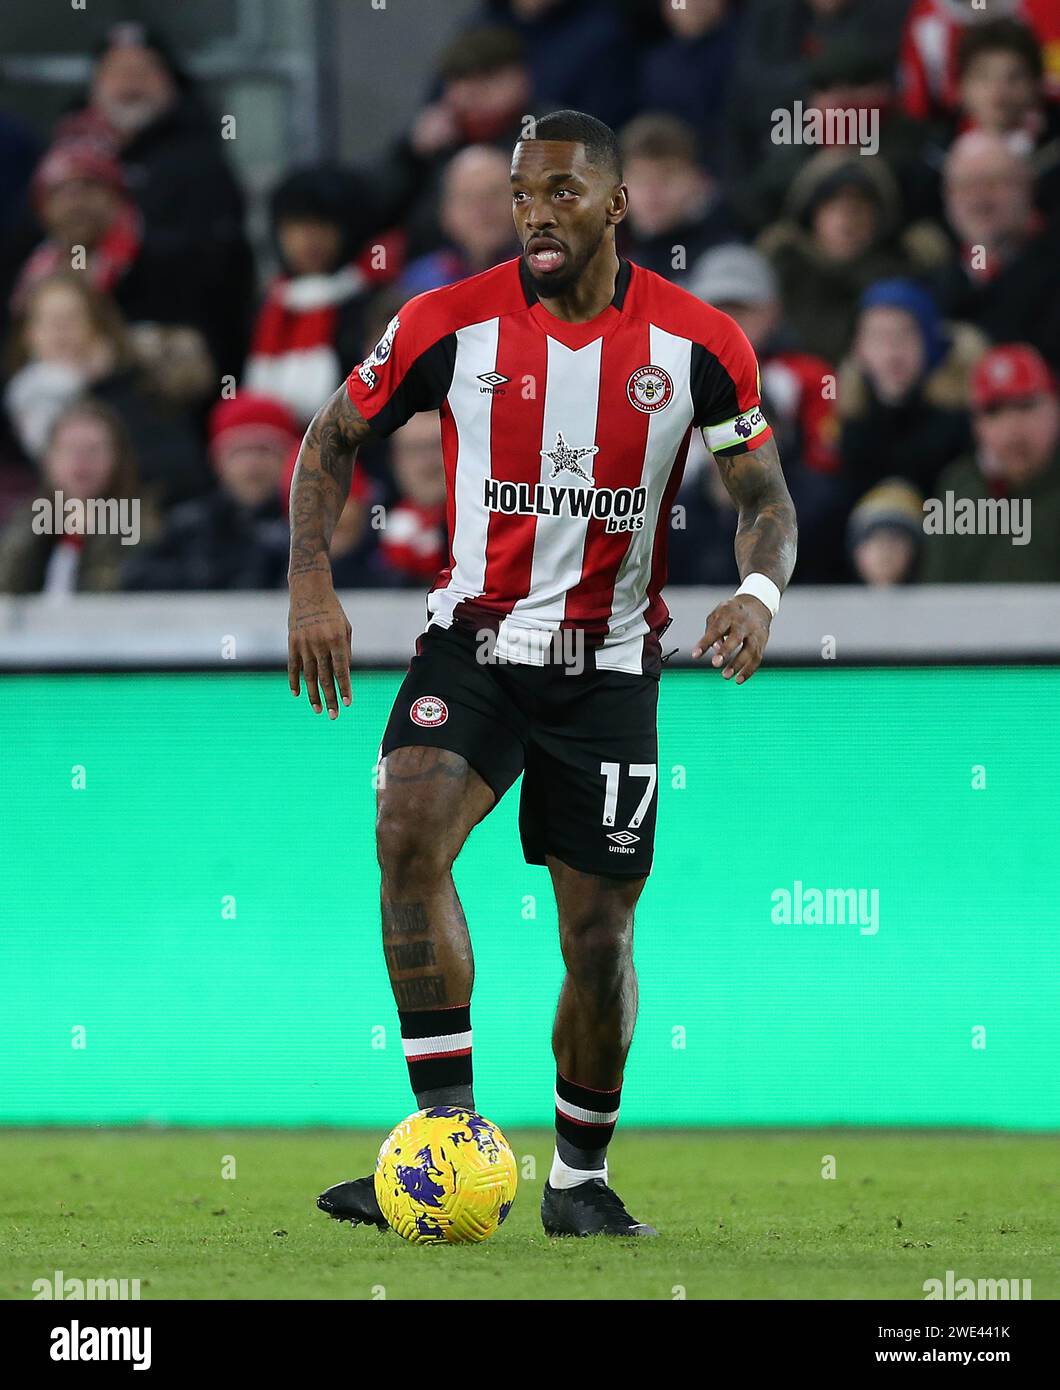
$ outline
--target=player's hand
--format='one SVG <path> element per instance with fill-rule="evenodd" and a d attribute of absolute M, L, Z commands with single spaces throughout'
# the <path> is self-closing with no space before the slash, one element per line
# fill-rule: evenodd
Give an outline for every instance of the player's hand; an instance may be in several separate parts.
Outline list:
<path fill-rule="evenodd" d="M 352 701 L 350 678 L 352 628 L 334 591 L 330 574 L 318 570 L 291 580 L 289 617 L 288 670 L 290 688 L 296 697 L 300 694 L 300 675 L 304 677 L 310 704 L 316 713 L 322 713 L 321 689 L 331 719 L 337 719 L 339 696 L 347 707 Z"/>
<path fill-rule="evenodd" d="M 728 680 L 735 676 L 738 685 L 752 676 L 760 664 L 768 641 L 772 618 L 766 605 L 749 593 L 735 596 L 721 604 L 710 614 L 704 634 L 692 652 L 693 659 L 697 659 L 708 651 L 712 651 L 712 666 L 722 669 L 723 677 Z"/>

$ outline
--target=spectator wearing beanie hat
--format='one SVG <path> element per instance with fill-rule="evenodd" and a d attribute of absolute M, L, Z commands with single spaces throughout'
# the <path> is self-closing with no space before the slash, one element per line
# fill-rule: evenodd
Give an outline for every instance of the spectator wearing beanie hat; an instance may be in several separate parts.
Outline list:
<path fill-rule="evenodd" d="M 284 401 L 303 424 L 307 424 L 321 404 L 343 382 L 349 364 L 361 358 L 365 307 L 374 290 L 392 280 L 401 269 L 403 235 L 392 233 L 380 237 L 368 180 L 339 166 L 322 164 L 294 171 L 275 188 L 271 202 L 272 229 L 282 272 L 271 284 L 254 328 L 244 379 L 246 389 Z"/>
<path fill-rule="evenodd" d="M 302 435 L 297 420 L 283 403 L 245 392 L 215 405 L 209 420 L 210 454 L 219 485 L 208 496 L 188 502 L 172 510 L 163 534 L 152 548 L 131 562 L 122 587 L 137 590 L 184 590 L 273 589 L 285 583 L 288 558 L 289 534 L 280 497 L 280 481 L 292 449 L 299 444 Z"/>
<path fill-rule="evenodd" d="M 346 502 L 333 530 L 329 550 L 333 584 L 336 589 L 378 586 L 387 582 L 378 563 L 378 532 L 372 525 L 372 508 L 379 496 L 379 487 L 368 475 L 358 460 L 352 471 L 350 488 Z M 289 514 L 289 499 L 300 446 L 296 446 L 290 453 L 280 488 L 281 501 L 285 515 Z"/>
<path fill-rule="evenodd" d="M 933 296 L 909 279 L 889 279 L 870 286 L 861 297 L 852 352 L 839 367 L 838 400 L 841 425 L 840 446 L 844 470 L 860 493 L 890 474 L 900 474 L 925 494 L 932 490 L 940 470 L 970 448 L 971 438 L 968 410 L 968 386 L 971 370 L 989 346 L 985 336 L 968 324 L 942 324 Z"/>
<path fill-rule="evenodd" d="M 71 246 L 84 246 L 86 258 L 84 269 L 93 287 L 106 294 L 118 293 L 142 250 L 142 225 L 138 212 L 130 200 L 121 168 L 107 143 L 85 138 L 53 145 L 43 157 L 33 176 L 30 195 L 37 215 L 47 236 L 25 263 L 16 282 L 11 304 L 17 312 L 23 305 L 29 288 L 43 277 L 71 268 Z"/>
<path fill-rule="evenodd" d="M 953 524 L 937 535 L 926 515 L 923 577 L 926 582 L 1060 582 L 1060 406 L 1055 379 L 1041 354 L 1029 344 L 1007 344 L 990 349 L 978 363 L 970 381 L 975 452 L 944 470 L 938 481 L 935 510 L 940 517 L 953 516 Z M 974 527 L 958 523 L 957 511 L 975 515 Z M 1008 525 L 997 525 L 999 515 Z"/>
<path fill-rule="evenodd" d="M 914 579 L 923 539 L 923 499 L 921 493 L 903 478 L 892 477 L 884 480 L 866 494 L 853 509 L 847 526 L 847 543 L 852 565 L 859 581 L 871 587 L 888 587 L 909 582 Z"/>

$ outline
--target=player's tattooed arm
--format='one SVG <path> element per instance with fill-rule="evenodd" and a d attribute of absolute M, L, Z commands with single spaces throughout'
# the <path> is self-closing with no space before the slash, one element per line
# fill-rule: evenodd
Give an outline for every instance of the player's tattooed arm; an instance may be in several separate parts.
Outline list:
<path fill-rule="evenodd" d="M 309 702 L 316 713 L 322 712 L 321 686 L 331 719 L 337 718 L 339 695 L 347 707 L 351 702 L 350 672 L 352 630 L 333 588 L 329 556 L 330 539 L 348 496 L 357 449 L 370 435 L 370 427 L 349 399 L 344 383 L 314 416 L 301 445 L 293 480 L 290 504 L 291 542 L 289 572 L 290 605 L 289 614 L 288 671 L 290 688 L 296 697 L 300 692 L 300 676 L 304 676 Z"/>
<path fill-rule="evenodd" d="M 756 449 L 734 456 L 716 458 L 719 473 L 739 513 L 734 551 L 741 580 L 753 573 L 765 574 L 783 591 L 790 579 L 796 559 L 797 529 L 795 510 L 783 476 L 775 440 L 770 439 Z M 760 665 L 769 636 L 771 617 L 766 605 L 752 595 L 742 594 L 725 601 L 711 613 L 703 636 L 693 651 L 693 659 L 712 649 L 712 665 L 722 668 L 724 679 L 735 677 L 738 685 L 751 677 Z"/>
<path fill-rule="evenodd" d="M 330 572 L 328 553 L 331 536 L 348 496 L 357 449 L 371 436 L 370 427 L 350 400 L 343 384 L 314 416 L 305 435 L 299 452 L 290 501 L 291 541 L 289 575 L 291 579 L 313 571 Z"/>

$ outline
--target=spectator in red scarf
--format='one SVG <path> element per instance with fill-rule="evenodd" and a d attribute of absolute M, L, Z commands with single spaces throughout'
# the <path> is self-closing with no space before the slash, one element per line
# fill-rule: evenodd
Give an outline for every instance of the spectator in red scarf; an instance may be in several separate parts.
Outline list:
<path fill-rule="evenodd" d="M 368 180 L 339 166 L 322 164 L 293 171 L 272 194 L 270 218 L 282 273 L 272 282 L 256 323 L 243 381 L 246 389 L 284 401 L 305 425 L 344 379 L 350 364 L 363 358 L 364 314 L 372 292 L 393 279 L 400 269 L 403 237 L 393 234 L 379 235 Z"/>

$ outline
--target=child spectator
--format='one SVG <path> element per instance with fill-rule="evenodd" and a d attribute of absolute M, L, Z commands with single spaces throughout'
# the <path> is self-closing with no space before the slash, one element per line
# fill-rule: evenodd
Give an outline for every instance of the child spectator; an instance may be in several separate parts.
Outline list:
<path fill-rule="evenodd" d="M 59 596 L 73 592 L 103 592 L 118 589 L 121 569 L 135 547 L 124 544 L 120 529 L 96 530 L 87 524 L 79 526 L 76 510 L 68 511 L 66 504 L 112 499 L 119 503 L 138 503 L 137 541 L 143 545 L 157 528 L 153 510 L 148 500 L 140 497 L 136 466 L 126 433 L 114 411 L 97 401 L 79 400 L 67 405 L 52 423 L 40 463 L 40 498 L 26 500 L 14 511 L 0 535 L 0 592 L 12 594 L 44 593 Z M 50 504 L 50 525 L 43 522 L 40 501 Z"/>
<path fill-rule="evenodd" d="M 903 478 L 887 478 L 869 491 L 854 507 L 847 527 L 847 542 L 852 565 L 858 580 L 869 587 L 890 587 L 911 582 L 915 577 L 923 540 L 923 499 L 920 493 Z"/>
<path fill-rule="evenodd" d="M 185 503 L 171 511 L 164 530 L 156 543 L 130 561 L 122 586 L 134 590 L 248 590 L 277 588 L 285 582 L 288 562 L 289 535 L 280 498 L 280 481 L 293 448 L 300 442 L 301 432 L 297 420 L 283 403 L 242 391 L 234 398 L 217 403 L 210 415 L 210 451 L 218 482 L 214 491 L 205 497 Z"/>
<path fill-rule="evenodd" d="M 868 489 L 890 474 L 898 474 L 928 494 L 942 468 L 971 447 L 968 395 L 970 372 L 989 345 L 982 333 L 966 324 L 942 325 L 932 295 L 910 280 L 894 279 L 877 282 L 861 298 L 852 354 L 839 368 L 838 397 L 841 424 L 840 447 L 844 470 L 859 492 Z"/>
<path fill-rule="evenodd" d="M 926 582 L 1007 582 L 1039 583 L 1060 581 L 1060 411 L 1055 380 L 1041 355 L 1026 343 L 994 347 L 980 361 L 973 375 L 971 391 L 975 442 L 974 455 L 957 461 L 942 472 L 937 485 L 937 500 L 944 505 L 950 493 L 955 506 L 964 499 L 976 505 L 976 525 L 969 533 L 955 524 L 948 532 L 926 535 L 923 577 Z M 977 520 L 981 502 L 1018 504 L 1021 536 L 1015 535 L 1014 515 L 1010 512 L 1008 529 Z"/>

